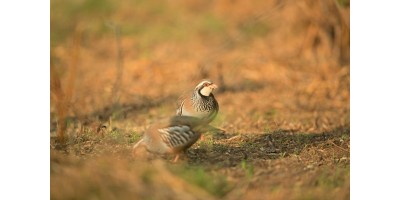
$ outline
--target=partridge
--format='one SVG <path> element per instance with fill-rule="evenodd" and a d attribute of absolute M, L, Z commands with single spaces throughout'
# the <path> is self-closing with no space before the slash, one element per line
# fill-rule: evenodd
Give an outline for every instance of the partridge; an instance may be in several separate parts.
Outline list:
<path fill-rule="evenodd" d="M 167 120 L 162 121 L 151 126 L 144 134 L 143 138 L 136 143 L 133 148 L 134 155 L 136 150 L 140 146 L 144 146 L 147 151 L 158 154 L 175 154 L 174 163 L 179 159 L 179 154 L 193 145 L 200 137 L 201 133 L 207 132 L 209 130 L 210 126 L 202 120 L 194 117 L 186 116 L 175 116 Z"/>
<path fill-rule="evenodd" d="M 204 80 L 197 85 L 191 94 L 187 94 L 183 95 L 180 99 L 180 103 L 177 110 L 176 115 L 179 116 L 189 116 L 196 117 L 203 120 L 207 123 L 210 123 L 217 115 L 219 110 L 219 106 L 217 101 L 212 93 L 215 88 L 216 90 L 217 85 L 208 80 Z"/>

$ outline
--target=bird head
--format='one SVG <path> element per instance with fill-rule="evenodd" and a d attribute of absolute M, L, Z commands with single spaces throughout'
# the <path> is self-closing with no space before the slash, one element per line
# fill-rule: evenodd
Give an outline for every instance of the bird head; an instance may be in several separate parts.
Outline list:
<path fill-rule="evenodd" d="M 201 82 L 196 86 L 195 90 L 198 91 L 199 91 L 200 94 L 204 96 L 209 96 L 212 92 L 213 90 L 218 88 L 218 86 L 210 81 L 209 80 L 205 80 Z"/>

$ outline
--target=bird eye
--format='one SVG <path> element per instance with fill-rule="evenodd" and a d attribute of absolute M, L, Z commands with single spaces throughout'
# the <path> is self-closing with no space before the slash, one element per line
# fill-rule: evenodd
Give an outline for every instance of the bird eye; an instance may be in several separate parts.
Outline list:
<path fill-rule="evenodd" d="M 210 85 L 211 84 L 207 82 L 202 85 L 206 87 Z"/>

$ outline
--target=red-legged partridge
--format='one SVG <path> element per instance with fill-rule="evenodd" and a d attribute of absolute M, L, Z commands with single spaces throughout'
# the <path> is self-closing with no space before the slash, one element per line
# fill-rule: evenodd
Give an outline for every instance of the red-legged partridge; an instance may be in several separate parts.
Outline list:
<path fill-rule="evenodd" d="M 210 126 L 202 120 L 194 117 L 184 116 L 175 116 L 171 118 L 155 124 L 150 127 L 144 134 L 143 138 L 134 145 L 133 150 L 134 155 L 136 150 L 140 146 L 144 146 L 147 150 L 147 151 L 158 154 L 175 154 L 175 158 L 173 162 L 177 161 L 181 152 L 187 149 L 195 143 L 200 137 L 201 133 L 208 131 Z"/>
<path fill-rule="evenodd" d="M 199 118 L 203 120 L 207 123 L 210 123 L 217 115 L 219 110 L 219 106 L 217 101 L 212 93 L 215 88 L 216 90 L 217 85 L 208 80 L 204 80 L 197 85 L 192 93 L 183 95 L 180 99 L 180 103 L 176 113 L 177 116 L 190 116 Z"/>

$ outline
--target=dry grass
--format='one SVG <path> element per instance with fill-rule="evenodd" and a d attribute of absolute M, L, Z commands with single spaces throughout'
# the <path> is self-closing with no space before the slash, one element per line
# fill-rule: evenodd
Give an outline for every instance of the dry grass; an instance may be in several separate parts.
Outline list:
<path fill-rule="evenodd" d="M 51 1 L 52 60 L 51 73 L 51 173 L 51 199 L 276 199 L 348 199 L 350 190 L 350 128 L 349 15 L 349 6 L 347 1 L 314 1 L 310 0 L 294 1 L 220 1 L 208 4 L 203 1 L 191 0 L 184 3 L 175 1 L 121 1 L 117 3 L 104 0 L 95 3 L 89 1 Z M 182 92 L 191 89 L 201 78 L 209 78 L 220 86 L 215 95 L 220 105 L 220 113 L 212 124 L 226 130 L 226 134 L 206 135 L 206 139 L 195 144 L 178 164 L 171 164 L 168 157 L 151 156 L 143 161 L 131 157 L 131 147 L 151 123 L 174 114 L 177 99 Z M 110 23 L 122 28 L 119 36 L 116 28 L 109 28 Z"/>

